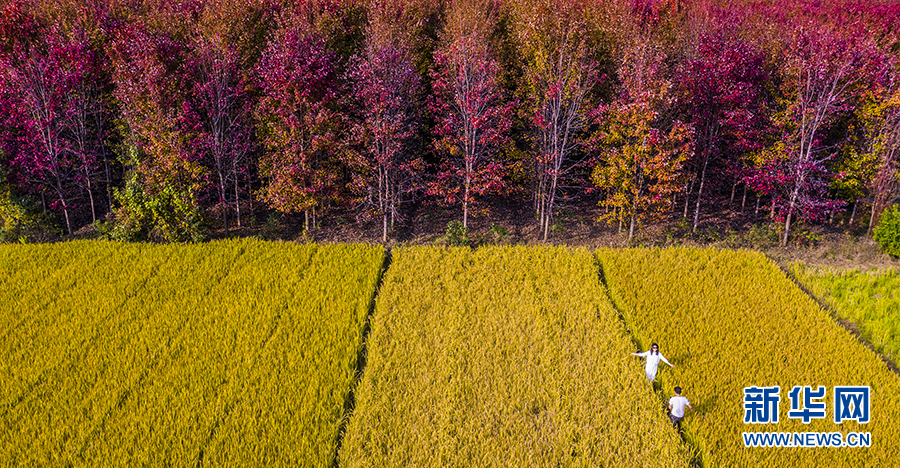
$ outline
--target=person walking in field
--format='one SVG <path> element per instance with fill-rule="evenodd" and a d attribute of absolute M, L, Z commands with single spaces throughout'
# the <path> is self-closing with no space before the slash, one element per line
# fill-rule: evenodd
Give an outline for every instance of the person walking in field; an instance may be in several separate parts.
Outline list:
<path fill-rule="evenodd" d="M 670 363 L 659 351 L 658 343 L 653 343 L 650 350 L 640 353 L 630 353 L 634 356 L 646 357 L 646 363 L 645 370 L 648 381 L 652 384 L 655 380 L 658 368 L 659 362 L 662 361 L 674 368 L 675 366 Z"/>
<path fill-rule="evenodd" d="M 681 395 L 682 391 L 681 387 L 674 387 L 675 396 L 670 398 L 668 407 L 669 411 L 669 417 L 676 430 L 680 431 L 680 423 L 685 415 L 685 406 L 691 410 L 693 409 L 687 398 Z"/>

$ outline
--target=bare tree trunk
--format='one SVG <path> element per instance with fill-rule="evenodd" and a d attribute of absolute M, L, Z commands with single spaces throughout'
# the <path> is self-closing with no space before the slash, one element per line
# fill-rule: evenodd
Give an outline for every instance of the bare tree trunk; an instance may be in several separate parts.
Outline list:
<path fill-rule="evenodd" d="M 744 212 L 747 198 L 747 187 L 745 183 L 743 189 L 743 194 L 741 208 L 741 214 L 745 213 Z"/>
<path fill-rule="evenodd" d="M 735 181 L 732 187 L 732 189 L 729 204 L 729 208 L 733 203 L 736 191 L 736 186 L 739 184 L 737 183 L 739 182 Z"/>
<path fill-rule="evenodd" d="M 852 229 L 855 219 L 856 212 L 857 210 L 858 202 L 854 202 L 853 204 L 853 208 L 852 210 L 850 219 L 848 224 L 848 228 Z"/>
<path fill-rule="evenodd" d="M 91 182 L 89 175 L 86 181 L 87 185 L 87 189 L 92 216 L 92 223 L 96 223 L 97 220 L 95 207 L 95 203 L 93 198 Z"/>
<path fill-rule="evenodd" d="M 794 210 L 799 193 L 800 185 L 803 181 L 801 177 L 800 182 L 795 186 L 791 193 L 788 206 L 788 210 L 787 214 L 784 228 L 784 232 L 782 242 L 782 247 L 786 247 L 789 237 L 790 227 Z M 774 202 L 773 205 L 774 208 Z"/>
<path fill-rule="evenodd" d="M 235 170 L 234 177 L 234 181 L 235 197 L 236 219 L 236 226 L 241 229 L 241 216 L 240 205 L 239 190 L 239 186 L 238 182 L 240 178 Z"/>
<path fill-rule="evenodd" d="M 622 231 L 623 220 L 619 209 L 617 209 L 616 212 L 616 217 L 618 221 L 618 234 L 621 235 Z"/>
<path fill-rule="evenodd" d="M 688 214 L 690 194 L 693 188 L 693 182 L 696 174 L 692 174 L 690 179 L 685 181 L 685 201 L 683 218 L 687 218 Z"/>
<path fill-rule="evenodd" d="M 791 221 L 792 215 L 792 210 L 789 209 L 786 219 L 784 230 L 784 233 L 781 245 L 784 247 L 787 245 L 788 240 Z"/>
<path fill-rule="evenodd" d="M 636 213 L 632 211 L 629 224 L 629 229 L 628 240 L 629 244 L 633 239 L 634 233 L 635 219 Z"/>
<path fill-rule="evenodd" d="M 73 231 L 70 220 L 67 204 L 64 198 L 61 183 L 57 178 L 57 188 L 59 199 L 62 205 L 65 220 L 69 236 L 73 236 Z"/>
<path fill-rule="evenodd" d="M 709 160 L 708 155 L 704 160 L 704 164 L 702 169 L 700 183 L 698 191 L 694 220 L 692 230 L 692 232 L 696 232 L 698 226 L 699 220 L 699 215 L 701 203 L 705 181 L 705 176 Z M 734 194 L 734 191 L 732 191 L 732 199 Z"/>
<path fill-rule="evenodd" d="M 227 236 L 229 229 L 227 219 L 227 209 L 225 189 L 225 183 L 222 171 L 218 171 L 218 175 L 220 180 L 219 189 L 221 199 L 220 204 L 222 212 L 222 217 L 224 229 Z"/>
<path fill-rule="evenodd" d="M 760 207 L 761 198 L 758 194 L 756 197 L 756 205 L 755 209 L 754 218 L 758 218 L 758 215 Z"/>
<path fill-rule="evenodd" d="M 866 235 L 869 238 L 872 234 L 873 228 L 876 216 L 876 208 L 877 204 L 876 201 L 878 200 L 873 198 L 870 216 L 870 221 L 869 219 Z"/>
<path fill-rule="evenodd" d="M 111 179 L 108 161 L 104 160 L 105 169 L 106 175 L 106 185 L 108 201 L 108 205 L 109 213 L 112 213 L 113 209 L 113 201 Z"/>
<path fill-rule="evenodd" d="M 253 192 L 252 194 L 251 179 L 248 173 L 247 182 L 248 202 L 249 210 L 249 214 L 252 218 L 254 215 Z"/>
<path fill-rule="evenodd" d="M 463 206 L 463 226 L 464 230 L 467 230 L 468 210 L 469 199 L 470 187 L 470 179 L 467 174 L 465 181 L 464 193 Z"/>
<path fill-rule="evenodd" d="M 552 213 L 553 207 L 555 200 L 555 195 L 558 182 L 558 178 L 557 171 L 554 171 L 552 178 L 550 193 L 547 209 L 543 240 L 545 242 L 547 241 L 549 234 L 549 225 L 552 218 Z"/>

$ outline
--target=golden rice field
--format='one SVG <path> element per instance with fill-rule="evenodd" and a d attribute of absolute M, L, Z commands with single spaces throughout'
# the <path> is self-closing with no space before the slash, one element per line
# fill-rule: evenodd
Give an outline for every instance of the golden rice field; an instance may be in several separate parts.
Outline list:
<path fill-rule="evenodd" d="M 242 240 L 187 246 L 76 242 L 45 246 L 0 246 L 0 405 L 0 459 L 3 465 L 38 466 L 332 466 L 349 390 L 355 379 L 364 325 L 382 269 L 384 253 L 381 247 L 343 245 L 325 246 L 287 244 Z"/>
<path fill-rule="evenodd" d="M 396 249 L 378 296 L 367 347 L 367 365 L 356 395 L 356 403 L 339 456 L 341 467 L 573 467 L 584 466 L 655 467 L 689 466 L 689 450 L 671 427 L 661 403 L 644 377 L 641 363 L 629 354 L 635 349 L 599 281 L 596 263 L 590 251 L 561 248 L 500 247 L 471 250 L 462 248 L 415 247 Z"/>
<path fill-rule="evenodd" d="M 676 385 L 682 386 L 696 409 L 684 421 L 687 440 L 702 451 L 703 465 L 717 467 L 894 467 L 900 459 L 900 379 L 872 352 L 859 342 L 789 280 L 784 273 L 759 253 L 678 248 L 674 249 L 599 250 L 598 255 L 613 299 L 638 342 L 646 346 L 652 341 L 659 342 L 662 353 L 678 367 L 662 372 L 663 387 L 667 393 Z M 871 432 L 871 447 L 865 448 L 751 448 L 745 448 L 740 433 L 751 431 L 804 432 Z M 847 420 L 838 426 L 832 419 L 831 396 L 834 386 L 871 386 L 871 420 L 867 425 Z M 747 387 L 781 386 L 780 419 L 777 424 L 744 424 L 743 389 Z M 795 385 L 826 386 L 828 411 L 826 419 L 813 419 L 809 424 L 787 417 L 791 405 L 786 393 Z"/>
<path fill-rule="evenodd" d="M 491 247 L 481 248 L 403 247 L 394 249 L 386 274 L 384 248 L 358 245 L 306 245 L 234 240 L 187 246 L 77 242 L 40 246 L 0 245 L 0 466 L 78 466 L 508 467 L 770 467 L 893 466 L 900 457 L 900 379 L 761 254 L 703 249 L 584 250 L 561 247 Z M 795 385 L 871 387 L 871 422 L 834 424 L 830 416 L 804 424 L 788 417 L 788 390 Z M 871 432 L 869 448 L 744 448 L 742 431 L 792 432 Z M 773 424 L 744 424 L 743 389 L 780 385 L 780 422 Z M 661 391 L 653 391 L 644 376 L 643 361 L 629 354 L 656 341 L 676 368 L 660 367 Z M 670 427 L 664 403 L 678 384 L 696 409 L 683 420 L 684 440 Z M 372 330 L 363 344 L 367 319 Z"/>

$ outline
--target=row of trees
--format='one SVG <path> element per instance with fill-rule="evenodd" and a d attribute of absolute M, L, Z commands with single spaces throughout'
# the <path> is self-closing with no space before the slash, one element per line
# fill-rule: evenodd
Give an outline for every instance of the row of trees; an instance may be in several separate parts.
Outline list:
<path fill-rule="evenodd" d="M 741 210 L 763 211 L 784 225 L 782 243 L 787 243 L 793 223 L 828 221 L 851 205 L 851 220 L 867 207 L 869 228 L 898 194 L 897 152 L 900 147 L 900 5 L 844 0 L 826 2 L 595 0 L 311 0 L 296 2 L 269 0 L 78 0 L 12 0 L 3 2 L 0 23 L 0 144 L 4 198 L 30 195 L 58 212 L 70 235 L 77 226 L 73 212 L 93 222 L 107 215 L 106 229 L 121 237 L 159 236 L 172 241 L 196 237 L 204 215 L 215 214 L 224 229 L 245 224 L 246 211 L 261 203 L 268 209 L 302 215 L 309 230 L 334 207 L 355 210 L 360 219 L 379 219 L 385 241 L 406 212 L 405 203 L 424 198 L 459 207 L 462 224 L 485 212 L 484 196 L 530 197 L 542 237 L 548 238 L 557 208 L 589 193 L 605 208 L 602 218 L 631 237 L 643 222 L 676 213 L 690 220 L 694 231 L 713 197 L 740 197 Z"/>

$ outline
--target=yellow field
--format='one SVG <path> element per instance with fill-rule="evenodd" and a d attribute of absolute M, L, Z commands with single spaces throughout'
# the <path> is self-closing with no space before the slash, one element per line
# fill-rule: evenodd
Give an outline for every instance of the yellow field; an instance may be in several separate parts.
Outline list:
<path fill-rule="evenodd" d="M 560 248 L 482 248 L 477 250 L 418 247 L 397 249 L 377 299 L 369 339 L 367 364 L 339 457 L 341 467 L 535 467 L 602 466 L 645 467 L 688 466 L 687 449 L 668 422 L 663 406 L 645 379 L 641 363 L 628 354 L 635 349 L 599 283 L 596 263 L 589 251 Z"/>
<path fill-rule="evenodd" d="M 38 247 L 0 246 L 0 334 L 0 378 L 5 383 L 0 390 L 0 458 L 7 464 L 30 466 L 156 466 L 237 465 L 332 466 L 347 395 L 354 380 L 363 327 L 382 266 L 383 251 L 380 247 L 279 244 L 253 241 L 232 241 L 190 246 L 127 245 L 98 242 L 80 242 Z"/>
<path fill-rule="evenodd" d="M 703 451 L 704 466 L 765 467 L 894 467 L 900 458 L 900 380 L 881 360 L 838 325 L 761 253 L 682 249 L 602 250 L 598 252 L 611 295 L 638 341 L 645 347 L 652 341 L 659 342 L 663 354 L 678 367 L 661 375 L 666 393 L 679 384 L 696 408 L 683 422 L 689 440 Z M 774 448 L 744 447 L 741 432 L 871 432 L 871 447 L 810 448 L 806 447 Z M 832 393 L 835 386 L 871 386 L 871 421 L 865 425 L 850 420 L 837 425 L 833 420 Z M 744 387 L 781 386 L 780 418 L 776 424 L 744 424 Z M 787 417 L 792 405 L 787 393 L 795 386 L 826 386 L 826 419 L 813 419 L 809 424 Z"/>
<path fill-rule="evenodd" d="M 237 240 L 187 246 L 78 242 L 41 246 L 0 246 L 0 466 L 233 466 L 376 467 L 688 467 L 699 461 L 706 467 L 891 467 L 900 456 L 900 379 L 759 253 L 693 249 L 582 250 L 559 247 L 397 248 L 376 298 L 386 254 L 381 247 L 353 245 L 306 245 Z M 743 432 L 870 432 L 871 448 L 744 447 Z M 871 390 L 871 422 L 833 422 L 832 393 L 836 386 L 868 386 Z M 745 425 L 744 388 L 781 386 L 778 423 Z M 788 417 L 789 392 L 794 385 L 826 388 L 827 417 L 806 423 Z M 686 444 L 672 428 L 663 408 L 675 385 L 683 387 L 695 409 L 684 421 Z M 661 394 L 647 383 L 635 341 L 643 351 L 653 341 L 677 368 L 660 368 Z M 365 322 L 373 304 L 365 367 L 354 394 Z"/>

